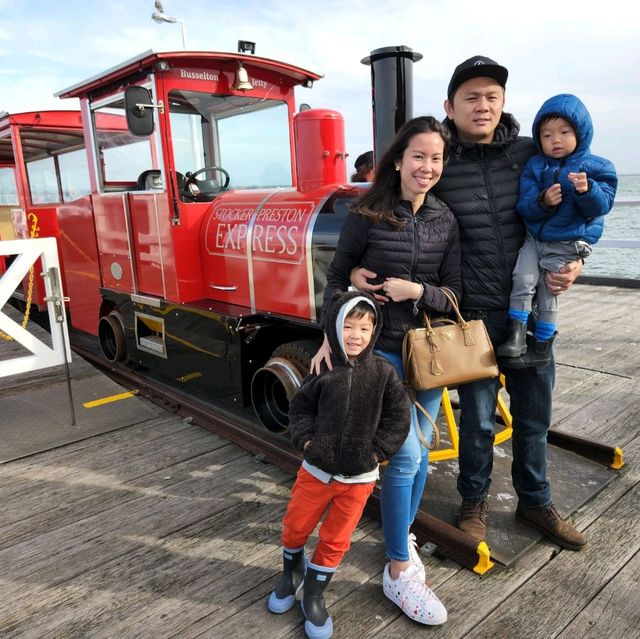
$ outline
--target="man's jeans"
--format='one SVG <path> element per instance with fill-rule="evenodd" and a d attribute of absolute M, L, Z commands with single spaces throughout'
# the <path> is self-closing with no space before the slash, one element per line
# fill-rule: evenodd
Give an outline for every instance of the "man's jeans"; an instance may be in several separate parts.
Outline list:
<path fill-rule="evenodd" d="M 521 505 L 525 507 L 545 507 L 552 503 L 551 493 L 546 470 L 547 434 L 552 414 L 552 395 L 555 378 L 555 363 L 553 358 L 549 366 L 520 369 L 504 369 L 507 390 L 510 397 L 510 410 L 513 420 L 512 450 L 513 454 L 512 481 Z M 493 446 L 495 417 L 499 380 L 493 379 L 466 384 L 458 388 L 461 412 L 459 428 L 460 432 L 458 490 L 464 500 L 479 500 L 485 498 L 490 488 L 493 460 Z M 469 311 L 463 313 L 467 319 L 483 319 L 495 349 L 506 339 L 509 319 L 506 311 Z"/>

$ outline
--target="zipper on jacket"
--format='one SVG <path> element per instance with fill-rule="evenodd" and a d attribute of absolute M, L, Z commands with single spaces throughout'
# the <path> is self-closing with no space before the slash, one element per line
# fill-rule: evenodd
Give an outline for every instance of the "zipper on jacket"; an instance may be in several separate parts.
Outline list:
<path fill-rule="evenodd" d="M 509 289 L 511 284 L 512 274 L 510 269 L 508 269 L 505 255 L 503 239 L 498 218 L 491 185 L 489 178 L 489 174 L 487 164 L 485 157 L 485 145 L 479 144 L 479 153 L 483 176 L 485 182 L 492 219 L 492 220 L 499 246 L 499 256 L 503 274 L 508 273 Z M 503 279 L 507 276 L 504 274 Z"/>
<path fill-rule="evenodd" d="M 542 241 L 542 233 L 546 224 L 551 220 L 556 211 L 551 214 L 549 214 L 547 218 L 543 220 L 538 229 L 536 235 L 536 240 Z M 561 159 L 558 166 L 555 170 L 553 174 L 553 180 L 552 185 L 559 182 L 559 178 L 560 172 L 564 163 L 564 159 Z M 555 209 L 557 209 L 560 205 Z"/>
<path fill-rule="evenodd" d="M 351 416 L 352 410 L 351 393 L 352 389 L 353 367 L 349 362 L 348 371 L 348 383 L 347 404 L 348 408 L 346 418 L 344 425 L 348 424 Z M 343 444 L 345 429 L 347 428 L 343 428 L 340 435 L 339 455 L 337 468 L 338 472 L 337 474 L 342 474 L 343 465 L 342 461 L 343 453 Z"/>
<path fill-rule="evenodd" d="M 419 255 L 419 239 L 418 228 L 417 215 L 413 215 L 413 234 L 414 240 L 412 250 L 412 256 L 411 275 L 412 279 L 414 277 Z"/>

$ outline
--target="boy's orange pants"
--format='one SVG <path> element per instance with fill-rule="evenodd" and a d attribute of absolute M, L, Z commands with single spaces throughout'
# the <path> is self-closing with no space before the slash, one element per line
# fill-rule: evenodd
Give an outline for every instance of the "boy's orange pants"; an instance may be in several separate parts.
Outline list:
<path fill-rule="evenodd" d="M 290 549 L 302 548 L 322 517 L 323 513 L 328 510 L 319 531 L 319 541 L 312 558 L 311 562 L 316 565 L 329 568 L 337 567 L 350 546 L 351 536 L 361 518 L 365 505 L 375 486 L 375 482 L 352 484 L 333 481 L 326 485 L 300 466 L 283 522 L 282 539 L 283 546 Z"/>

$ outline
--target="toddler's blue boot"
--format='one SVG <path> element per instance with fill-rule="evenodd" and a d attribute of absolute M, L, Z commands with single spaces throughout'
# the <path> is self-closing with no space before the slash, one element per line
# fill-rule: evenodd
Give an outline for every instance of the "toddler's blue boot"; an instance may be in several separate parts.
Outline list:
<path fill-rule="evenodd" d="M 279 584 L 271 593 L 268 600 L 268 608 L 271 612 L 279 614 L 286 612 L 294 606 L 297 593 L 303 585 L 305 570 L 305 565 L 304 548 L 293 550 L 283 548 L 283 571 Z"/>
<path fill-rule="evenodd" d="M 333 623 L 325 607 L 323 594 L 332 577 L 334 570 L 330 569 L 323 570 L 316 566 L 308 565 L 304 579 L 304 587 L 301 605 L 306 620 L 304 626 L 306 635 L 310 639 L 329 639 L 333 633 Z"/>

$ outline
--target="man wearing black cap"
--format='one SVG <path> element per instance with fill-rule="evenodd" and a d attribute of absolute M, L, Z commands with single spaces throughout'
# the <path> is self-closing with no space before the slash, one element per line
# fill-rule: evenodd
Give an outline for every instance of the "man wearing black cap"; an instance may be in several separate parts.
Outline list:
<path fill-rule="evenodd" d="M 512 115 L 503 111 L 508 70 L 489 58 L 476 55 L 457 66 L 450 81 L 444 105 L 447 117 L 444 121 L 452 136 L 448 161 L 441 180 L 432 191 L 449 205 L 458 220 L 462 240 L 463 284 L 462 310 L 468 319 L 483 319 L 496 349 L 507 337 L 509 297 L 512 271 L 525 235 L 523 223 L 515 210 L 521 170 L 536 150 L 531 138 L 519 137 L 519 125 Z M 519 500 L 515 518 L 539 529 L 556 543 L 571 550 L 581 550 L 586 544 L 586 538 L 568 522 L 563 520 L 553 505 L 546 469 L 547 433 L 551 419 L 555 364 L 553 360 L 548 366 L 505 369 L 513 423 L 512 448 L 513 452 L 512 479 Z M 458 488 L 463 500 L 459 517 L 459 528 L 479 540 L 485 538 L 487 503 L 493 460 L 493 435 L 499 381 L 494 379 L 464 385 L 458 388 L 461 409 Z M 565 291 L 581 272 L 582 264 L 578 262 L 565 266 L 565 273 L 547 274 L 547 284 L 555 295 Z M 517 365 L 528 366 L 524 355 Z"/>

